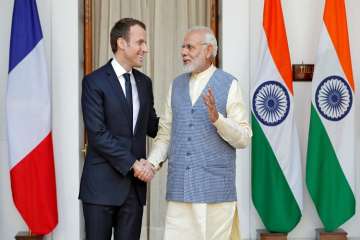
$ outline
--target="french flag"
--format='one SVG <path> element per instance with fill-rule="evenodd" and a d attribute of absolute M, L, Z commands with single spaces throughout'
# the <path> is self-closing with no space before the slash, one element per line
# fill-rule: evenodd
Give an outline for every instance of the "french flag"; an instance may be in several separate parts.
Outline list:
<path fill-rule="evenodd" d="M 39 234 L 46 234 L 50 232 L 56 227 L 58 220 L 55 173 L 51 127 L 51 86 L 48 76 L 45 56 L 43 36 L 35 0 L 15 0 L 13 13 L 10 46 L 9 69 L 9 77 L 7 87 L 6 105 L 9 149 L 9 164 L 13 199 L 16 207 L 32 233 Z"/>

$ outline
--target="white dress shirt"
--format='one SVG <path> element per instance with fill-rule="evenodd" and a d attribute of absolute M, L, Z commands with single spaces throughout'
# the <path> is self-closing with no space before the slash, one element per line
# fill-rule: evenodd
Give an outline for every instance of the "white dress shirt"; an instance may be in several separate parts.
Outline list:
<path fill-rule="evenodd" d="M 132 90 L 132 95 L 133 113 L 133 132 L 134 132 L 138 116 L 140 105 L 138 93 L 135 79 L 132 73 L 132 71 L 128 72 L 121 66 L 115 58 L 111 61 L 111 64 L 119 81 L 125 97 L 126 97 L 125 82 L 125 80 L 123 74 L 128 73 L 130 74 L 130 79 Z"/>

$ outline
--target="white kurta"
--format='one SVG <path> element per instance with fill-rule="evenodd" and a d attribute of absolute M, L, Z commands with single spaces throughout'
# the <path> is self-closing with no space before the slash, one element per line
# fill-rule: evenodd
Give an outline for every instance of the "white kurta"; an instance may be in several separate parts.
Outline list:
<path fill-rule="evenodd" d="M 186 203 L 169 201 L 166 215 L 164 240 L 169 240 L 183 239 L 192 240 L 217 240 L 240 239 L 240 235 L 238 229 L 238 222 L 236 202 L 231 202 L 211 204 L 201 203 Z M 219 118 L 214 124 L 220 136 L 235 148 L 242 148 L 248 145 L 252 136 L 252 132 L 247 120 L 247 112 L 243 103 L 241 90 L 239 82 L 234 79 L 230 88 L 226 106 L 227 118 L 219 113 Z M 171 99 L 172 85 L 170 87 L 163 114 L 160 119 L 159 130 L 148 159 L 154 166 L 158 168 L 160 163 L 166 160 L 171 137 L 172 114 L 171 103 Z M 192 75 L 189 82 L 189 93 L 192 103 L 195 104 L 211 77 L 217 69 L 212 65 L 208 69 L 201 73 Z"/>

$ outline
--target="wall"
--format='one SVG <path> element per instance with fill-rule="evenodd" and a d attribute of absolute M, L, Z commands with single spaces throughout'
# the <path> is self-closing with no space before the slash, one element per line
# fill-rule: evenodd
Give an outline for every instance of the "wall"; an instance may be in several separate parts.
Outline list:
<path fill-rule="evenodd" d="M 238 77 L 242 83 L 247 102 L 249 105 L 249 83 L 256 73 L 258 61 L 257 57 L 262 20 L 263 0 L 227 0 L 222 2 L 221 20 L 222 34 L 222 50 L 223 68 Z M 282 4 L 291 58 L 292 63 L 314 63 L 316 55 L 322 18 L 324 1 L 305 0 L 301 1 L 293 0 L 283 0 Z M 238 192 L 242 238 L 256 238 L 256 230 L 263 226 L 251 202 L 250 171 L 250 158 L 249 149 L 240 151 L 238 159 Z M 311 94 L 311 82 L 294 82 L 295 104 L 295 116 L 300 138 L 303 168 L 304 173 L 310 110 Z M 360 67 L 360 29 L 356 26 L 360 21 L 359 10 L 360 12 L 360 2 L 355 0 L 347 0 L 346 4 L 354 77 L 359 87 Z M 295 229 L 289 234 L 289 238 L 315 238 L 314 229 L 322 226 L 305 187 L 304 189 L 304 206 L 303 217 Z M 360 221 L 360 212 L 359 208 L 360 196 L 360 172 L 359 165 L 357 162 L 356 171 L 357 176 L 356 187 L 357 210 L 355 216 L 342 226 L 352 238 L 360 238 L 360 229 L 356 226 Z M 360 152 L 360 128 L 355 128 L 357 151 L 356 157 Z M 359 105 L 359 90 L 356 95 Z M 358 110 L 355 118 L 360 119 Z"/>
<path fill-rule="evenodd" d="M 250 43 L 250 1 L 224 0 L 226 1 L 222 1 L 221 10 L 220 29 L 221 33 L 220 44 L 220 56 L 223 69 L 229 72 L 239 79 L 242 87 L 244 100 L 247 106 L 249 106 L 250 70 L 250 61 L 249 63 L 250 55 L 249 47 Z M 237 151 L 237 173 L 236 178 L 238 198 L 238 208 L 240 220 L 240 224 L 241 236 L 248 238 L 251 232 L 250 223 L 251 210 L 252 202 L 251 204 L 250 179 L 250 146 L 245 149 Z"/>
<path fill-rule="evenodd" d="M 45 42 L 49 73 L 52 80 L 53 99 L 53 134 L 57 188 L 59 223 L 52 235 L 47 239 L 79 239 L 82 235 L 82 215 L 77 197 L 82 159 L 82 155 L 79 150 L 82 146 L 83 132 L 79 103 L 80 89 L 80 80 L 82 76 L 82 21 L 81 17 L 82 7 L 78 1 L 68 0 L 59 1 L 39 0 L 37 2 Z M 7 153 L 7 143 L 5 119 L 5 96 L 8 66 L 8 58 L 13 0 L 0 0 L 0 14 L 1 18 L 0 35 L 0 47 L 1 51 L 0 64 L 0 183 L 0 235 L 2 240 L 14 239 L 15 234 L 20 230 L 26 230 L 26 226 L 15 209 L 12 200 L 10 188 Z"/>

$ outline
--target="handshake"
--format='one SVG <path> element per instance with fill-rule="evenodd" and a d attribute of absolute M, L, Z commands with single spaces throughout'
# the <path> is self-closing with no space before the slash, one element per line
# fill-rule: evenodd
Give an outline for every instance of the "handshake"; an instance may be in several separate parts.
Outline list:
<path fill-rule="evenodd" d="M 133 165 L 134 176 L 145 182 L 149 182 L 153 178 L 155 174 L 155 169 L 154 171 L 153 166 L 148 160 L 144 159 L 139 159 L 141 160 L 136 160 L 134 164 Z"/>

